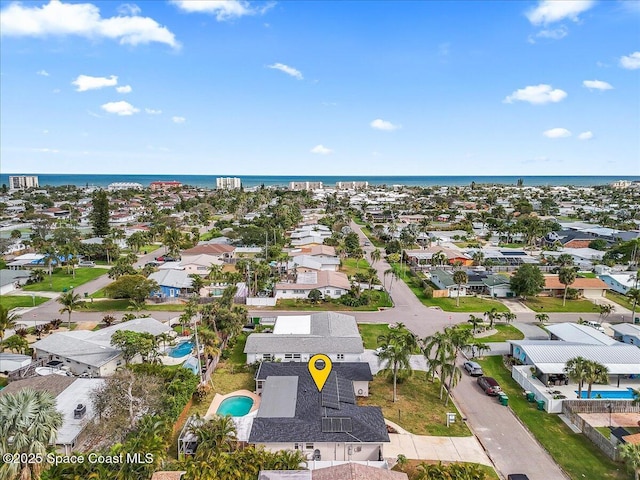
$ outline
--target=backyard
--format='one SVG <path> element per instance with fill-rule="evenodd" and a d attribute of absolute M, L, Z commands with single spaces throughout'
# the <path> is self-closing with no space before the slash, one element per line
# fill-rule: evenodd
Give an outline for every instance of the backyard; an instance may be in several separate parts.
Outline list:
<path fill-rule="evenodd" d="M 58 268 L 53 270 L 51 280 L 47 272 L 45 272 L 44 281 L 23 286 L 21 290 L 28 291 L 45 291 L 62 292 L 62 291 L 76 288 L 107 273 L 107 270 L 102 268 L 75 268 L 75 279 L 72 274 L 68 274 L 66 268 Z"/>
<path fill-rule="evenodd" d="M 611 461 L 589 440 L 581 434 L 573 433 L 565 423 L 556 415 L 537 410 L 535 403 L 529 403 L 524 396 L 522 389 L 511 377 L 509 370 L 503 365 L 502 356 L 493 356 L 477 361 L 482 365 L 485 375 L 495 378 L 509 397 L 509 406 L 514 413 L 559 465 L 575 480 L 593 479 L 614 480 L 625 480 L 630 478 L 623 465 Z"/>

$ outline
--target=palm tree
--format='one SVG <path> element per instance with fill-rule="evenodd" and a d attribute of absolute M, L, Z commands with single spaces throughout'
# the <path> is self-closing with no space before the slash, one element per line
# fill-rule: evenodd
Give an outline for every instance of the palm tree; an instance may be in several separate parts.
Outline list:
<path fill-rule="evenodd" d="M 220 265 L 215 264 L 211 264 L 208 274 L 208 278 L 213 281 L 217 283 L 220 279 L 222 277 L 222 273 L 223 267 Z"/>
<path fill-rule="evenodd" d="M 635 480 L 640 480 L 640 444 L 627 443 L 619 447 L 620 458 L 624 460 L 629 469 L 634 470 L 634 476 Z"/>
<path fill-rule="evenodd" d="M 448 391 L 445 403 L 445 407 L 447 405 L 452 393 L 452 390 L 460 377 L 460 370 L 455 364 L 458 354 L 462 351 L 470 348 L 470 342 L 472 339 L 472 334 L 469 330 L 453 327 L 447 327 L 445 330 L 445 334 L 449 336 L 452 349 L 451 361 L 449 375 Z"/>
<path fill-rule="evenodd" d="M 515 313 L 511 312 L 505 312 L 498 316 L 501 317 L 507 324 L 511 323 L 517 319 L 517 315 Z"/>
<path fill-rule="evenodd" d="M 176 228 L 172 228 L 165 233 L 163 240 L 164 243 L 170 256 L 177 257 L 180 250 L 181 245 L 182 241 L 182 235 L 180 231 Z"/>
<path fill-rule="evenodd" d="M 198 416 L 192 423 L 191 432 L 198 438 L 196 454 L 196 459 L 206 459 L 224 452 L 227 453 L 231 452 L 235 449 L 237 441 L 235 424 L 230 416 L 217 416 L 210 420 L 206 420 Z"/>
<path fill-rule="evenodd" d="M 495 307 L 494 306 L 491 310 L 484 312 L 484 315 L 487 320 L 489 320 L 489 328 L 493 328 L 493 325 L 495 321 L 500 315 Z"/>
<path fill-rule="evenodd" d="M 473 328 L 472 331 L 475 336 L 476 330 L 476 328 L 479 323 L 482 323 L 482 319 L 479 317 L 474 316 L 476 315 L 471 314 L 470 313 L 468 322 L 472 324 Z"/>
<path fill-rule="evenodd" d="M 595 361 L 587 361 L 586 370 L 585 381 L 588 385 L 587 398 L 591 398 L 592 387 L 594 383 L 604 384 L 608 384 L 609 378 L 609 372 L 607 367 Z"/>
<path fill-rule="evenodd" d="M 600 314 L 600 323 L 606 319 L 611 313 L 615 311 L 615 309 L 614 305 L 610 304 L 601 304 L 597 306 Z"/>
<path fill-rule="evenodd" d="M 3 463 L 0 467 L 0 478 L 39 479 L 44 463 L 36 462 L 27 463 L 28 457 L 32 455 L 45 456 L 50 445 L 54 443 L 57 437 L 57 431 L 62 425 L 62 416 L 56 409 L 56 401 L 53 395 L 46 391 L 36 391 L 30 388 L 26 388 L 15 393 L 10 393 L 0 396 L 0 417 L 4 419 L 0 423 L 0 451 L 4 454 L 15 454 L 19 462 Z"/>
<path fill-rule="evenodd" d="M 631 323 L 633 323 L 635 318 L 635 314 L 637 305 L 640 300 L 640 289 L 636 288 L 632 288 L 627 292 L 626 296 L 633 302 L 631 319 Z"/>
<path fill-rule="evenodd" d="M 481 356 L 482 356 L 483 353 L 488 352 L 491 350 L 490 346 L 489 346 L 485 343 L 477 341 L 476 341 L 469 343 L 469 349 L 471 350 L 472 358 L 475 358 L 476 355 Z"/>
<path fill-rule="evenodd" d="M 460 289 L 461 285 L 467 282 L 468 281 L 468 277 L 467 273 L 461 270 L 458 270 L 454 272 L 453 276 L 453 280 L 457 287 L 456 307 L 459 307 Z"/>
<path fill-rule="evenodd" d="M 15 328 L 16 322 L 20 317 L 20 316 L 14 313 L 10 313 L 10 310 L 0 305 L 0 343 L 4 338 L 6 330 Z"/>
<path fill-rule="evenodd" d="M 67 292 L 62 294 L 57 300 L 57 302 L 64 306 L 59 310 L 59 314 L 60 313 L 68 312 L 68 328 L 71 329 L 71 316 L 73 311 L 83 307 L 84 303 L 81 301 L 81 297 L 79 294 L 75 294 L 73 290 Z"/>
<path fill-rule="evenodd" d="M 565 285 L 563 299 L 563 306 L 567 305 L 566 304 L 566 299 L 568 286 L 574 283 L 576 279 L 576 273 L 574 269 L 568 267 L 564 267 L 560 269 L 558 276 L 559 282 Z"/>
<path fill-rule="evenodd" d="M 428 361 L 429 367 L 428 375 L 431 377 L 432 382 L 436 374 L 439 370 L 439 376 L 441 380 L 441 389 L 440 398 L 442 398 L 444 379 L 443 371 L 444 365 L 448 363 L 452 350 L 448 336 L 443 332 L 437 332 L 421 341 L 424 346 L 422 351 Z"/>
<path fill-rule="evenodd" d="M 374 264 L 381 260 L 382 256 L 381 250 L 377 248 L 370 252 L 371 263 Z"/>
<path fill-rule="evenodd" d="M 398 373 L 402 371 L 411 372 L 410 357 L 417 346 L 417 340 L 414 334 L 406 330 L 401 323 L 394 328 L 390 328 L 389 333 L 378 336 L 377 342 L 381 349 L 378 355 L 380 364 L 384 361 L 388 363 L 386 369 L 392 374 L 393 380 L 393 402 L 397 402 L 397 379 Z"/>
<path fill-rule="evenodd" d="M 535 318 L 538 322 L 543 323 L 547 322 L 549 319 L 549 315 L 545 313 L 539 313 L 535 315 Z"/>
<path fill-rule="evenodd" d="M 587 376 L 587 364 L 589 361 L 583 357 L 579 356 L 568 360 L 564 368 L 564 372 L 573 380 L 577 382 L 578 386 L 578 399 L 582 398 L 582 390 L 583 384 Z"/>

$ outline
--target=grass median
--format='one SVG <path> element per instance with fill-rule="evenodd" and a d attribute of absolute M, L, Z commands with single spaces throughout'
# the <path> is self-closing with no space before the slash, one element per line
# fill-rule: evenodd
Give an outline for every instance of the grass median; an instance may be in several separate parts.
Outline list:
<path fill-rule="evenodd" d="M 524 396 L 522 388 L 512 379 L 510 371 L 503 365 L 502 356 L 487 357 L 478 361 L 482 366 L 485 375 L 495 378 L 509 397 L 509 406 L 514 413 L 552 457 L 573 480 L 627 480 L 631 478 L 622 463 L 616 463 L 610 460 L 588 439 L 584 435 L 573 433 L 557 414 L 551 414 L 537 410 L 536 403 L 529 403 Z"/>

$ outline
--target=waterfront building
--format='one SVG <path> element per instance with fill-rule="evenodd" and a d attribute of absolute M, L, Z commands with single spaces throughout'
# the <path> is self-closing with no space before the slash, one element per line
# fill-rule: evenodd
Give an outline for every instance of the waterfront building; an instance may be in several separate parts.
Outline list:
<path fill-rule="evenodd" d="M 296 181 L 289 182 L 289 190 L 299 191 L 304 190 L 314 190 L 323 189 L 323 182 Z"/>
<path fill-rule="evenodd" d="M 336 183 L 336 189 L 341 190 L 357 190 L 366 189 L 370 186 L 368 181 L 348 181 L 346 182 L 340 181 Z"/>
<path fill-rule="evenodd" d="M 20 175 L 16 176 L 9 176 L 9 190 L 18 190 L 32 188 L 39 188 L 39 183 L 38 176 L 32 175 L 31 176 L 25 175 Z"/>
<path fill-rule="evenodd" d="M 111 191 L 119 190 L 136 189 L 140 190 L 143 189 L 143 185 L 139 183 L 135 182 L 115 182 L 108 185 L 108 190 Z"/>
<path fill-rule="evenodd" d="M 176 188 L 180 188 L 182 185 L 182 183 L 178 181 L 154 181 L 150 183 L 150 189 L 153 191 L 165 191 Z"/>
<path fill-rule="evenodd" d="M 237 177 L 217 177 L 216 180 L 216 188 L 220 190 L 224 190 L 241 189 L 241 179 Z"/>

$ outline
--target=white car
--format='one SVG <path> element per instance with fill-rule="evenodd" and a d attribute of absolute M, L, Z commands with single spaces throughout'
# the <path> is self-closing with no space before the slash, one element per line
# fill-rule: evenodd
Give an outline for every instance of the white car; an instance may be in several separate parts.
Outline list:
<path fill-rule="evenodd" d="M 95 267 L 95 262 L 91 261 L 80 261 L 77 266 L 80 267 Z"/>

